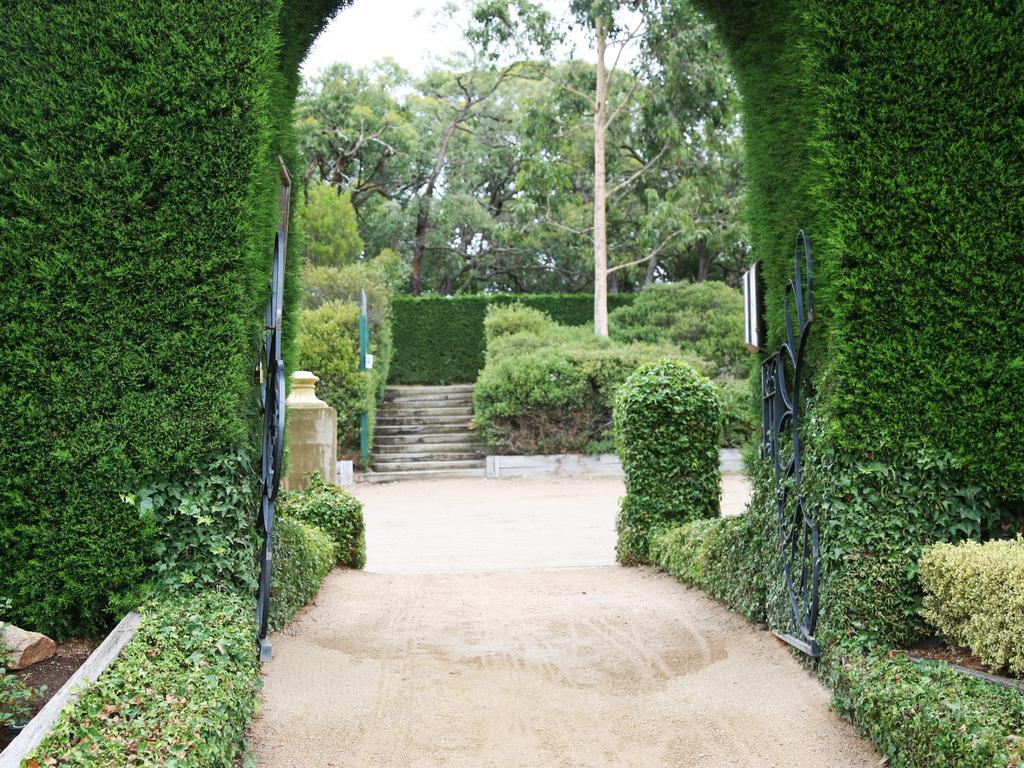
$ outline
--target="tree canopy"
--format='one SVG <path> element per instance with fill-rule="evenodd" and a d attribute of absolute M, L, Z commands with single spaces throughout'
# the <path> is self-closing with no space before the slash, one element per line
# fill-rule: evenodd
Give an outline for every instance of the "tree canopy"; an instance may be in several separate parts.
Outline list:
<path fill-rule="evenodd" d="M 393 248 L 411 268 L 410 290 L 442 293 L 590 291 L 594 281 L 594 92 L 598 68 L 590 61 L 557 55 L 558 25 L 532 3 L 491 0 L 474 4 L 463 49 L 416 78 L 389 60 L 361 70 L 337 64 L 306 84 L 299 98 L 297 128 L 310 188 L 322 183 L 348 193 L 367 254 Z M 633 291 L 649 283 L 713 278 L 735 281 L 746 260 L 747 244 L 738 216 L 742 192 L 738 96 L 714 30 L 686 3 L 678 0 L 647 8 L 642 37 L 629 67 L 620 66 L 607 80 L 607 99 L 616 119 L 608 122 L 605 149 L 609 291 Z"/>

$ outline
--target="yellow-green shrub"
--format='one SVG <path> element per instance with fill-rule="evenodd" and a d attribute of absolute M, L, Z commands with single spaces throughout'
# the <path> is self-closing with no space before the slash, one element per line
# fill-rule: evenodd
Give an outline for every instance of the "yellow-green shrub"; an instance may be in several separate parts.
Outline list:
<path fill-rule="evenodd" d="M 986 663 L 997 669 L 1007 668 L 1015 675 L 1024 675 L 1024 538 L 1019 537 L 1015 540 L 979 542 L 969 541 L 957 545 L 937 544 L 924 551 L 919 564 L 920 580 L 925 592 L 923 616 L 952 642 L 968 647 Z"/>

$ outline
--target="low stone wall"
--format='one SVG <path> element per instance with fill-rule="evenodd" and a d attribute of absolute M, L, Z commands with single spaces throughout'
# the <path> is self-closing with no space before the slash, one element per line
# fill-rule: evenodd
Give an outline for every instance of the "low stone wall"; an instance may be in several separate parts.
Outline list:
<path fill-rule="evenodd" d="M 486 474 L 488 478 L 540 476 L 583 476 L 622 475 L 622 465 L 615 453 L 594 455 L 568 454 L 524 456 L 506 455 L 493 455 L 487 457 Z M 742 464 L 739 449 L 721 449 L 720 454 L 720 469 L 723 474 L 742 472 Z"/>

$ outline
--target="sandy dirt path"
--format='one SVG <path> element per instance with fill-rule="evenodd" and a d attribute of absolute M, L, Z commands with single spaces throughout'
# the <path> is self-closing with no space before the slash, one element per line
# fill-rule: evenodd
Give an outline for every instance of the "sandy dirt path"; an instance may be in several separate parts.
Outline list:
<path fill-rule="evenodd" d="M 357 486 L 355 493 L 364 502 L 368 545 L 368 570 L 379 572 L 439 572 L 603 566 L 614 564 L 615 522 L 619 499 L 625 492 L 622 477 L 568 477 L 544 479 L 524 478 L 440 480 Z M 721 510 L 726 515 L 742 514 L 749 499 L 750 486 L 740 474 L 724 474 Z"/>
<path fill-rule="evenodd" d="M 774 638 L 708 598 L 652 570 L 609 566 L 614 539 L 610 532 L 621 480 L 529 480 L 477 486 L 474 481 L 422 483 L 359 490 L 367 506 L 371 572 L 332 572 L 319 596 L 284 631 L 273 635 L 274 659 L 264 667 L 263 711 L 251 731 L 253 750 L 263 768 L 548 768 L 652 768 L 694 766 L 776 766 L 790 768 L 866 768 L 877 765 L 880 757 L 828 708 L 828 693 Z M 500 570 L 479 569 L 489 558 Z"/>

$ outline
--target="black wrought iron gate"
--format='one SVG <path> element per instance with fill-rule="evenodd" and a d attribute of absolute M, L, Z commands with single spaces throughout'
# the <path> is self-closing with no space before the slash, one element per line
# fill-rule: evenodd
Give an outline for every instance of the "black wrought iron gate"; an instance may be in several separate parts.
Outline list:
<path fill-rule="evenodd" d="M 279 225 L 275 235 L 269 299 L 266 308 L 265 327 L 257 362 L 258 377 L 261 385 L 260 402 L 264 423 L 260 478 L 261 496 L 257 527 L 262 535 L 256 616 L 256 634 L 262 662 L 270 659 L 271 647 L 267 639 L 272 579 L 272 545 L 276 498 L 279 491 L 283 466 L 285 415 L 285 372 L 282 349 L 282 328 L 285 270 L 291 179 L 283 160 L 278 158 L 279 174 L 281 185 L 278 201 L 279 211 Z"/>
<path fill-rule="evenodd" d="M 819 609 L 820 551 L 819 531 L 813 510 L 809 508 L 804 495 L 801 432 L 801 392 L 805 385 L 805 356 L 810 327 L 814 319 L 813 288 L 813 265 L 810 240 L 802 229 L 798 234 L 794 257 L 794 279 L 788 283 L 785 294 L 785 321 L 786 339 L 779 350 L 764 361 L 761 368 L 763 419 L 762 456 L 771 460 L 773 467 L 780 564 L 791 625 L 791 631 L 776 631 L 779 637 L 812 657 L 820 655 L 815 635 Z"/>

